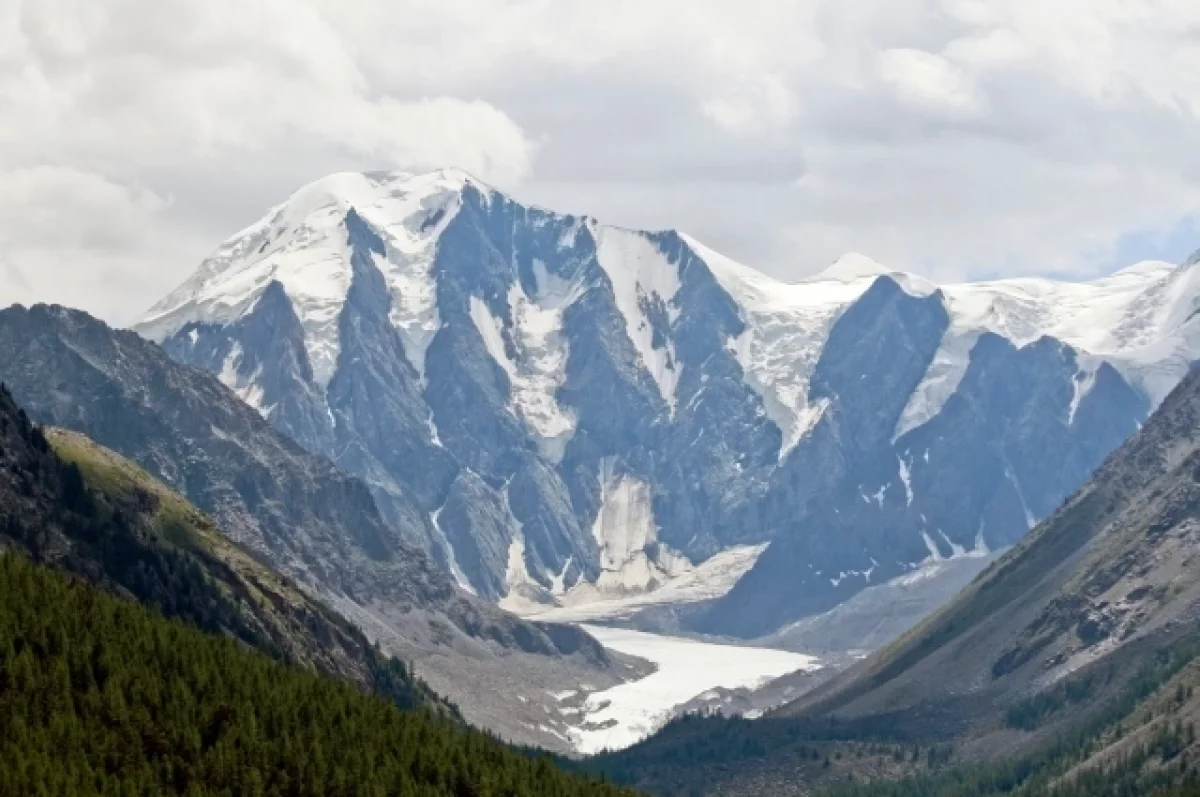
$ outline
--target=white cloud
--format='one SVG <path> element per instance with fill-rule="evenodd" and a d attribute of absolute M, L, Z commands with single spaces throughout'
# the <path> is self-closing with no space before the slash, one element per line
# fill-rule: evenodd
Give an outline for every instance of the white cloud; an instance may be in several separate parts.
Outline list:
<path fill-rule="evenodd" d="M 1168 230 L 1200 211 L 1200 40 L 1200 6 L 1192 0 L 1132 4 L 1118 0 L 810 0 L 782 5 L 774 0 L 614 0 L 604 5 L 579 1 L 387 0 L 0 0 L 0 172 L 45 215 L 0 217 L 3 253 L 4 294 L 74 301 L 123 321 L 144 307 L 150 287 L 178 282 L 210 247 L 306 181 L 336 169 L 459 165 L 528 200 L 636 226 L 684 228 L 730 255 L 783 276 L 802 276 L 852 248 L 901 267 L 954 276 L 1058 270 L 1082 274 L 1109 267 L 1117 243 L 1133 231 Z"/>
<path fill-rule="evenodd" d="M 731 131 L 747 131 L 762 127 L 776 127 L 785 125 L 794 119 L 797 111 L 794 98 L 789 89 L 779 77 L 774 75 L 765 75 L 760 80 L 726 95 L 702 102 L 702 112 L 721 127 Z"/>
<path fill-rule="evenodd" d="M 15 302 L 53 301 L 92 309 L 114 319 L 129 320 L 131 302 L 144 304 L 170 285 L 155 266 L 181 249 L 187 251 L 186 233 L 174 229 L 164 216 L 170 202 L 147 188 L 116 183 L 98 174 L 57 166 L 41 166 L 0 172 L 0 275 L 0 307 Z"/>
<path fill-rule="evenodd" d="M 898 48 L 884 51 L 880 58 L 881 75 L 885 83 L 893 87 L 901 100 L 923 109 L 955 115 L 974 116 L 984 111 L 983 103 L 968 77 L 957 66 L 941 56 L 914 49 Z"/>

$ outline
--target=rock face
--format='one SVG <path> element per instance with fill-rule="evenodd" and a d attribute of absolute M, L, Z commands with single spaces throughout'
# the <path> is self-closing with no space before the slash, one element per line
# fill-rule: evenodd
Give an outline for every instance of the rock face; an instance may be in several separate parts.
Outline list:
<path fill-rule="evenodd" d="M 719 551 L 770 544 L 732 592 L 693 617 L 698 630 L 758 637 L 798 617 L 826 610 L 871 584 L 904 574 L 924 560 L 1009 546 L 1062 501 L 1159 403 L 1200 351 L 1200 265 L 1142 264 L 1091 284 L 1025 280 L 940 287 L 851 254 L 806 283 L 781 284 L 674 232 L 643 233 L 523 205 L 458 171 L 423 174 L 338 174 L 308 186 L 219 248 L 186 283 L 157 305 L 136 328 L 179 360 L 214 373 L 279 430 L 367 482 L 384 518 L 476 595 L 531 614 L 544 606 L 626 595 L 667 585 Z"/>
<path fill-rule="evenodd" d="M 0 386 L 0 552 L 14 549 L 117 595 L 142 602 L 208 632 L 229 635 L 269 655 L 360 685 L 411 709 L 420 706 L 449 715 L 456 713 L 395 661 L 384 658 L 361 632 L 223 537 L 211 519 L 129 461 L 75 433 L 34 427 Z"/>

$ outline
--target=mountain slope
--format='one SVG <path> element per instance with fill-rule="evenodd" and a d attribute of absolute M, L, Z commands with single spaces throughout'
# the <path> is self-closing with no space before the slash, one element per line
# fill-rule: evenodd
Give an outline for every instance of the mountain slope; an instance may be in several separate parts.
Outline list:
<path fill-rule="evenodd" d="M 1013 550 L 985 572 L 948 605 L 891 646 L 789 709 L 794 712 L 814 706 L 845 716 L 914 706 L 922 701 L 968 694 L 977 706 L 1001 706 L 1044 685 L 1051 684 L 1088 663 L 1138 641 L 1172 634 L 1200 617 L 1200 411 L 1200 371 L 1196 371 L 1171 393 L 1148 423 L 1101 466 L 1090 481 Z"/>
<path fill-rule="evenodd" d="M 283 433 L 365 479 L 382 511 L 466 588 L 525 613 L 640 594 L 694 577 L 697 565 L 720 554 L 751 568 L 732 591 L 694 619 L 695 629 L 760 636 L 798 617 L 827 610 L 865 587 L 910 572 L 925 559 L 1005 548 L 1056 507 L 1157 405 L 1200 352 L 1200 265 L 1143 264 L 1094 282 L 1074 284 L 1032 279 L 940 287 L 853 254 L 801 284 L 781 284 L 674 232 L 641 233 L 524 205 L 456 170 L 426 174 L 337 174 L 309 185 L 225 243 L 136 327 L 178 360 L 212 371 Z"/>
<path fill-rule="evenodd" d="M 359 630 L 314 601 L 222 537 L 210 519 L 133 464 L 75 433 L 35 428 L 0 387 L 0 543 L 114 593 L 129 597 L 210 632 L 228 634 L 276 658 L 359 684 L 407 708 L 423 706 L 454 714 L 401 664 L 380 654 Z"/>
<path fill-rule="evenodd" d="M 593 639 L 575 628 L 523 622 L 463 592 L 395 528 L 381 518 L 365 485 L 283 437 L 211 375 L 173 362 L 160 348 L 131 332 L 114 331 L 86 314 L 57 307 L 38 306 L 0 311 L 0 376 L 37 421 L 76 430 L 136 462 L 212 516 L 222 533 L 351 621 L 389 652 L 409 660 L 434 689 L 463 707 L 467 719 L 518 741 L 566 747 L 560 736 L 539 730 L 540 705 L 551 701 L 543 693 L 577 687 L 583 681 L 604 689 L 632 671 L 630 663 L 613 660 Z"/>
<path fill-rule="evenodd" d="M 1093 785 L 1084 794 L 1146 793 L 1141 775 L 1177 778 L 1180 752 L 1197 748 L 1186 726 L 1200 715 L 1200 701 L 1190 689 L 1200 683 L 1200 396 L 1199 369 L 1183 379 L 1138 433 L 1111 455 L 1088 482 L 1011 551 L 989 567 L 948 604 L 897 641 L 764 719 L 753 723 L 698 720 L 681 723 L 610 761 L 610 771 L 636 773 L 645 786 L 709 780 L 711 793 L 766 794 L 806 792 L 814 783 L 831 781 L 797 757 L 797 747 L 816 744 L 827 750 L 855 751 L 854 740 L 922 747 L 953 745 L 952 767 L 944 777 L 866 791 L 881 794 L 991 794 L 1028 781 L 1028 794 L 1042 794 L 1064 772 Z M 1106 790 L 1128 783 L 1133 791 Z"/>
<path fill-rule="evenodd" d="M 560 772 L 546 758 L 536 759 L 508 749 L 494 739 L 422 712 L 402 712 L 386 701 L 364 695 L 351 686 L 282 665 L 233 641 L 209 636 L 29 562 L 19 555 L 0 551 L 0 693 L 0 789 L 9 794 L 282 794 L 563 795 L 613 795 L 630 793 Z"/>

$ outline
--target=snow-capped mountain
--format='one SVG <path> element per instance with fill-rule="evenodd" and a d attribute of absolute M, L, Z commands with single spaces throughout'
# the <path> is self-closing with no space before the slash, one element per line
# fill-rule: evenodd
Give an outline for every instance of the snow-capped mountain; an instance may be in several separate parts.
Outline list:
<path fill-rule="evenodd" d="M 1200 353 L 1200 266 L 1145 263 L 1088 284 L 1032 279 L 940 286 L 851 254 L 810 280 L 787 285 L 723 257 L 681 233 L 632 231 L 520 204 L 460 171 L 338 174 L 311 184 L 222 245 L 186 283 L 153 308 L 137 328 L 179 360 L 211 370 L 282 431 L 368 481 L 382 510 L 470 590 L 527 613 L 695 583 L 703 570 L 737 586 L 692 620 L 705 629 L 754 636 L 837 603 L 865 586 L 906 572 L 923 560 L 1009 545 L 1049 512 L 1158 404 Z"/>

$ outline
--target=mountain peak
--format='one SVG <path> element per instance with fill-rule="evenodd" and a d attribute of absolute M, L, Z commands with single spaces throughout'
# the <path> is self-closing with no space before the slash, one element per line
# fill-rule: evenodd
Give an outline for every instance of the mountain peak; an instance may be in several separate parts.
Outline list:
<path fill-rule="evenodd" d="M 842 282 L 849 282 L 864 278 L 874 277 L 891 274 L 892 271 L 868 256 L 855 252 L 849 252 L 842 255 L 829 266 L 813 277 L 813 281 L 826 280 L 836 280 Z"/>

